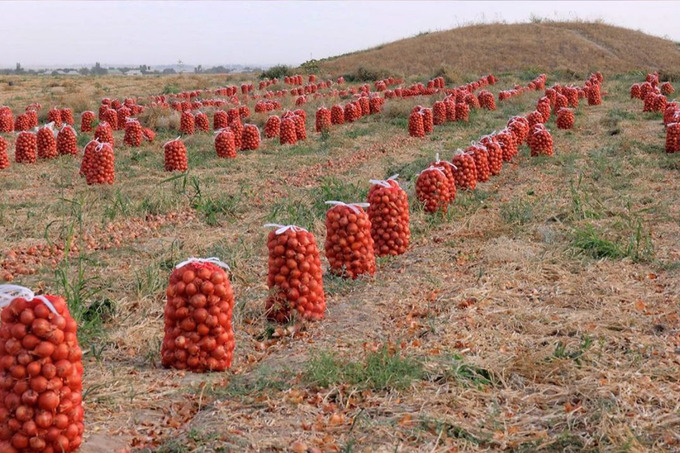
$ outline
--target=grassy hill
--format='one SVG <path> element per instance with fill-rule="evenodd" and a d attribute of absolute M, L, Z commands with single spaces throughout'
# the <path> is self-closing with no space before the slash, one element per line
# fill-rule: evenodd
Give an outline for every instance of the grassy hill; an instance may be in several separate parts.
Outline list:
<path fill-rule="evenodd" d="M 459 73 L 475 73 L 512 71 L 530 69 L 549 71 L 564 69 L 581 73 L 597 70 L 613 73 L 620 73 L 635 70 L 660 70 L 673 73 L 680 73 L 680 46 L 672 41 L 648 35 L 639 31 L 598 23 L 570 22 L 537 22 L 520 24 L 489 24 L 468 26 L 440 32 L 428 33 L 382 45 L 369 49 L 326 59 L 319 62 L 320 71 L 335 74 L 355 73 L 359 67 L 379 72 L 383 71 L 399 75 L 431 75 L 442 68 L 448 72 Z"/>

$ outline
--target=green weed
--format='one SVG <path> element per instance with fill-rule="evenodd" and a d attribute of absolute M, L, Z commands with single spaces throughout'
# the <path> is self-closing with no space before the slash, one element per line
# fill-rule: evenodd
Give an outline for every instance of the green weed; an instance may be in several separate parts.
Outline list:
<path fill-rule="evenodd" d="M 533 217 L 533 208 L 531 204 L 525 200 L 521 199 L 515 199 L 510 202 L 502 205 L 500 210 L 501 216 L 506 223 L 513 224 L 523 225 L 531 221 Z"/>
<path fill-rule="evenodd" d="M 367 355 L 363 361 L 356 361 L 339 359 L 335 353 L 322 352 L 308 361 L 303 378 L 308 383 L 324 388 L 339 384 L 348 384 L 363 388 L 368 388 L 376 390 L 406 389 L 413 381 L 423 378 L 423 367 L 420 361 L 403 355 L 399 352 L 391 354 L 385 347 L 378 351 Z"/>

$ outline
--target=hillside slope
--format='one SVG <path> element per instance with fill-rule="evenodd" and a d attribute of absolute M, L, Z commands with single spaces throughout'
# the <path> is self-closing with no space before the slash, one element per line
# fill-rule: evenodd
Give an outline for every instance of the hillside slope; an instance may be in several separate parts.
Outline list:
<path fill-rule="evenodd" d="M 527 69 L 548 70 L 565 69 L 581 72 L 596 70 L 618 73 L 634 70 L 663 70 L 673 72 L 680 71 L 680 47 L 674 42 L 629 29 L 598 23 L 566 22 L 543 22 L 520 24 L 491 24 L 467 26 L 446 31 L 430 33 L 389 43 L 373 48 L 319 61 L 320 72 L 340 74 L 353 72 L 359 67 L 405 75 L 430 75 L 441 66 L 466 73 L 500 72 Z"/>

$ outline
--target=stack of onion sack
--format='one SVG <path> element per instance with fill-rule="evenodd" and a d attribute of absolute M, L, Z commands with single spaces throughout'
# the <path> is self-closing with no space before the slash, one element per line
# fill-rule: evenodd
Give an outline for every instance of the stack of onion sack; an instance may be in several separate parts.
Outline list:
<path fill-rule="evenodd" d="M 427 135 L 433 132 L 433 125 L 434 127 L 433 118 L 433 112 L 431 108 L 424 108 L 422 109 L 423 121 L 424 131 Z"/>
<path fill-rule="evenodd" d="M 410 137 L 425 137 L 424 120 L 424 116 L 419 107 L 417 110 L 414 108 L 409 117 L 408 124 L 408 129 Z"/>
<path fill-rule="evenodd" d="M 148 128 L 143 128 L 143 130 L 142 130 L 144 138 L 150 142 L 153 143 L 156 135 L 154 131 L 152 129 Z"/>
<path fill-rule="evenodd" d="M 325 244 L 325 253 L 330 265 L 330 272 L 334 274 L 355 279 L 360 275 L 366 274 L 371 276 L 375 274 L 376 266 L 373 241 L 370 230 L 371 224 L 368 215 L 362 208 L 369 206 L 365 203 L 346 204 L 338 201 L 327 201 L 326 204 L 335 205 L 326 213 L 326 224 L 327 234 Z"/>
<path fill-rule="evenodd" d="M 477 98 L 474 94 L 475 93 L 467 93 L 464 97 L 463 102 L 468 105 L 469 108 L 474 109 L 480 108 L 480 104 L 478 99 Z"/>
<path fill-rule="evenodd" d="M 680 123 L 675 122 L 668 124 L 666 131 L 666 153 L 675 153 L 680 152 Z"/>
<path fill-rule="evenodd" d="M 31 126 L 28 127 L 33 128 L 38 126 L 38 114 L 34 107 L 30 106 L 26 108 L 26 115 L 28 116 L 30 125 Z"/>
<path fill-rule="evenodd" d="M 495 137 L 502 150 L 503 160 L 507 162 L 510 162 L 514 156 L 518 155 L 518 148 L 515 136 L 516 135 L 506 128 L 497 133 Z"/>
<path fill-rule="evenodd" d="M 477 173 L 475 161 L 472 155 L 458 149 L 455 153 L 452 160 L 454 167 L 454 172 L 456 187 L 462 189 L 473 190 L 476 188 L 477 180 Z"/>
<path fill-rule="evenodd" d="M 405 253 L 410 242 L 409 207 L 407 194 L 399 185 L 395 179 L 399 175 L 395 175 L 386 180 L 370 180 L 371 186 L 369 190 L 367 200 L 370 205 L 367 210 L 371 224 L 371 233 L 374 243 L 374 249 L 377 256 L 398 255 Z"/>
<path fill-rule="evenodd" d="M 7 152 L 8 148 L 8 142 L 2 137 L 0 137 L 0 171 L 9 167 L 10 163 L 9 157 Z"/>
<path fill-rule="evenodd" d="M 320 256 L 314 236 L 305 229 L 291 225 L 287 226 L 268 224 L 264 227 L 276 227 L 268 235 L 269 264 L 268 283 L 270 293 L 266 303 L 267 318 L 277 322 L 286 322 L 290 320 L 295 312 L 304 319 L 314 321 L 323 319 L 326 306 L 323 286 Z"/>
<path fill-rule="evenodd" d="M 446 108 L 446 120 L 450 122 L 456 121 L 456 108 L 455 99 L 450 97 L 448 97 L 443 100 Z"/>
<path fill-rule="evenodd" d="M 4 106 L 0 108 L 0 132 L 9 133 L 14 131 L 14 119 L 12 111 L 9 107 Z"/>
<path fill-rule="evenodd" d="M 488 135 L 481 138 L 480 143 L 486 148 L 489 168 L 491 175 L 495 176 L 501 173 L 503 161 L 503 152 L 500 145 L 497 140 L 495 135 Z"/>
<path fill-rule="evenodd" d="M 18 163 L 35 163 L 37 159 L 37 139 L 35 134 L 27 131 L 23 131 L 18 134 L 15 145 L 15 161 Z"/>
<path fill-rule="evenodd" d="M 30 123 L 30 118 L 25 114 L 21 114 L 16 117 L 14 129 L 16 131 L 26 131 L 30 129 L 31 128 Z"/>
<path fill-rule="evenodd" d="M 165 156 L 164 165 L 165 171 L 188 171 L 188 164 L 186 148 L 183 142 L 179 138 L 168 142 L 164 146 L 164 158 Z"/>
<path fill-rule="evenodd" d="M 456 192 L 456 187 L 454 171 L 455 167 L 451 162 L 445 161 L 440 161 L 438 152 L 435 157 L 435 161 L 430 164 L 430 166 L 436 167 L 442 170 L 446 177 L 448 182 L 449 198 L 448 202 L 452 204 L 455 200 Z"/>
<path fill-rule="evenodd" d="M 562 107 L 557 112 L 557 119 L 556 124 L 559 129 L 572 129 L 574 125 L 575 118 L 573 110 L 568 108 Z"/>
<path fill-rule="evenodd" d="M 232 315 L 234 304 L 234 294 L 227 274 L 222 267 L 228 267 L 217 258 L 199 259 L 192 258 L 176 266 L 171 275 L 166 292 L 167 300 L 165 308 L 165 336 L 162 344 L 161 353 L 163 366 L 179 369 L 187 369 L 195 372 L 222 371 L 231 367 L 235 343 L 232 325 Z"/>
<path fill-rule="evenodd" d="M 238 115 L 232 120 L 231 120 L 228 127 L 231 129 L 234 135 L 234 140 L 237 151 L 238 150 L 242 149 L 242 142 L 243 126 L 240 119 Z M 238 113 L 238 109 L 236 109 Z"/>
<path fill-rule="evenodd" d="M 514 116 L 509 119 L 507 124 L 507 128 L 512 132 L 515 138 L 517 147 L 521 146 L 527 139 L 528 137 L 530 127 L 529 122 L 526 117 L 518 116 Z"/>
<path fill-rule="evenodd" d="M 179 132 L 183 134 L 188 135 L 194 134 L 195 128 L 195 119 L 193 115 L 190 111 L 185 111 L 181 113 L 180 122 L 180 127 Z"/>
<path fill-rule="evenodd" d="M 213 123 L 213 129 L 217 131 L 224 128 L 228 126 L 228 117 L 227 112 L 222 110 L 218 110 L 214 112 Z"/>
<path fill-rule="evenodd" d="M 326 108 L 319 108 L 316 112 L 315 128 L 316 132 L 321 132 L 330 129 L 331 125 L 331 111 Z"/>
<path fill-rule="evenodd" d="M 360 118 L 361 114 L 361 112 L 357 110 L 357 105 L 356 107 L 353 103 L 349 103 L 345 105 L 344 110 L 344 118 L 345 122 L 351 123 Z"/>
<path fill-rule="evenodd" d="M 306 122 L 304 116 L 295 113 L 292 117 L 295 123 L 295 127 L 296 137 L 298 141 L 302 140 L 306 140 L 307 136 L 306 129 Z"/>
<path fill-rule="evenodd" d="M 142 141 L 143 137 L 143 130 L 141 125 L 138 120 L 132 118 L 128 118 L 126 122 L 125 127 L 124 144 L 128 146 L 137 147 L 141 146 Z"/>
<path fill-rule="evenodd" d="M 77 340 L 77 324 L 68 311 L 65 300 L 58 296 L 36 296 L 29 289 L 13 285 L 0 285 L 0 306 L 4 307 L 1 314 L 2 324 L 0 328 L 0 402 L 0 452 L 73 452 L 80 446 L 84 432 L 82 398 L 82 353 Z"/>
<path fill-rule="evenodd" d="M 131 114 L 132 113 L 130 109 L 124 106 L 121 107 L 116 110 L 117 114 L 117 129 L 122 131 L 125 127 L 127 120 L 127 119 Z"/>
<path fill-rule="evenodd" d="M 542 155 L 553 156 L 553 140 L 551 134 L 543 124 L 537 124 L 532 127 L 527 141 L 530 149 L 531 156 L 538 156 Z"/>
<path fill-rule="evenodd" d="M 658 112 L 664 112 L 667 102 L 666 96 L 665 96 L 661 94 L 657 94 L 654 100 L 653 105 L 653 111 Z"/>
<path fill-rule="evenodd" d="M 599 83 L 594 83 L 590 85 L 587 91 L 588 105 L 600 105 L 602 101 L 601 98 L 600 86 Z"/>
<path fill-rule="evenodd" d="M 481 90 L 478 96 L 478 100 L 481 107 L 490 110 L 496 110 L 496 106 L 495 99 L 493 95 L 490 91 L 486 90 Z"/>
<path fill-rule="evenodd" d="M 260 134 L 259 130 L 256 125 L 250 124 L 245 124 L 242 133 L 241 150 L 255 150 L 259 148 L 260 142 Z"/>
<path fill-rule="evenodd" d="M 660 85 L 660 93 L 667 96 L 673 94 L 675 90 L 670 82 L 665 82 Z"/>
<path fill-rule="evenodd" d="M 640 84 L 633 84 L 630 89 L 630 98 L 632 99 L 636 98 L 638 99 L 642 99 L 641 91 L 641 87 Z"/>
<path fill-rule="evenodd" d="M 79 174 L 81 177 L 85 177 L 91 165 L 92 156 L 95 150 L 99 145 L 100 143 L 97 139 L 92 140 L 85 146 Z"/>
<path fill-rule="evenodd" d="M 221 158 L 236 158 L 236 149 L 233 132 L 228 128 L 220 129 L 215 136 L 214 143 L 216 154 Z"/>
<path fill-rule="evenodd" d="M 232 108 L 227 111 L 228 120 L 228 124 L 236 120 L 240 120 L 239 109 L 237 108 Z"/>
<path fill-rule="evenodd" d="M 446 104 L 442 101 L 436 101 L 433 105 L 433 125 L 442 125 L 446 123 Z"/>
<path fill-rule="evenodd" d="M 62 108 L 60 112 L 60 116 L 63 123 L 73 126 L 74 124 L 74 119 L 72 110 L 69 108 Z"/>
<path fill-rule="evenodd" d="M 82 113 L 81 118 L 81 129 L 80 127 L 81 132 L 92 132 L 93 129 L 92 124 L 95 118 L 94 112 L 90 111 L 86 111 Z"/>
<path fill-rule="evenodd" d="M 76 132 L 70 125 L 66 125 L 58 132 L 56 140 L 57 150 L 59 155 L 77 155 L 77 143 Z"/>
<path fill-rule="evenodd" d="M 264 133 L 266 138 L 274 138 L 279 136 L 280 129 L 281 125 L 281 120 L 277 115 L 273 115 L 268 117 L 264 127 Z"/>
<path fill-rule="evenodd" d="M 463 121 L 468 122 L 469 120 L 469 115 L 470 109 L 469 105 L 463 102 L 461 103 L 456 103 L 455 106 L 455 120 L 458 121 Z"/>
<path fill-rule="evenodd" d="M 113 149 L 109 143 L 100 143 L 92 150 L 87 158 L 87 166 L 83 169 L 86 179 L 87 185 L 100 184 L 113 184 L 115 179 L 115 159 Z M 82 161 L 85 162 L 85 155 Z"/>
<path fill-rule="evenodd" d="M 472 156 L 475 164 L 477 177 L 477 182 L 485 182 L 489 180 L 491 173 L 489 166 L 488 157 L 488 153 L 485 147 L 479 144 L 474 144 L 466 149 L 466 153 Z"/>
<path fill-rule="evenodd" d="M 101 120 L 103 122 L 107 122 L 111 128 L 113 130 L 117 130 L 118 124 L 118 115 L 116 111 L 117 110 L 111 109 L 110 108 L 105 111 Z"/>
<path fill-rule="evenodd" d="M 416 194 L 418 199 L 424 206 L 424 211 L 432 213 L 440 211 L 446 214 L 450 198 L 449 188 L 450 184 L 443 170 L 439 167 L 431 166 L 419 173 L 416 183 Z"/>
<path fill-rule="evenodd" d="M 534 125 L 538 124 L 542 124 L 544 122 L 544 118 L 542 114 L 537 110 L 534 111 L 529 113 L 526 117 L 527 120 L 529 125 L 529 129 L 531 129 Z"/>
<path fill-rule="evenodd" d="M 677 117 L 680 116 L 680 110 L 678 110 L 678 103 L 674 101 L 666 104 L 666 108 L 663 112 L 663 126 L 667 126 L 671 123 L 678 123 Z"/>
<path fill-rule="evenodd" d="M 568 100 L 566 96 L 559 93 L 557 93 L 555 103 L 553 107 L 553 112 L 557 112 L 562 108 L 567 108 L 569 104 Z"/>
<path fill-rule="evenodd" d="M 335 105 L 331 107 L 331 123 L 337 125 L 345 124 L 344 123 L 344 111 L 342 106 L 338 105 Z"/>
<path fill-rule="evenodd" d="M 201 112 L 198 112 L 195 117 L 195 126 L 198 131 L 203 132 L 209 132 L 210 129 L 209 120 L 206 114 Z"/>
<path fill-rule="evenodd" d="M 62 125 L 62 121 L 61 112 L 58 108 L 54 108 L 48 111 L 48 122 L 53 122 L 55 127 L 59 129 Z"/>
<path fill-rule="evenodd" d="M 115 145 L 114 141 L 113 130 L 110 124 L 106 121 L 102 121 L 96 126 L 94 134 L 94 138 L 100 142 L 104 142 L 109 143 L 113 146 Z"/>
<path fill-rule="evenodd" d="M 39 158 L 44 159 L 52 159 L 58 156 L 56 140 L 54 134 L 51 123 L 39 129 L 37 133 L 37 153 Z"/>
<path fill-rule="evenodd" d="M 295 122 L 292 117 L 284 117 L 281 122 L 280 127 L 280 131 L 279 136 L 281 145 L 288 144 L 294 145 L 297 141 L 297 137 L 296 128 Z"/>
<path fill-rule="evenodd" d="M 540 98 L 537 104 L 536 109 L 542 116 L 542 123 L 547 123 L 551 115 L 551 108 L 550 99 L 546 96 L 542 96 L 544 97 Z"/>
<path fill-rule="evenodd" d="M 382 111 L 382 107 L 384 102 L 384 98 L 376 96 L 370 98 L 369 104 L 370 110 L 370 114 L 374 114 L 379 113 Z"/>

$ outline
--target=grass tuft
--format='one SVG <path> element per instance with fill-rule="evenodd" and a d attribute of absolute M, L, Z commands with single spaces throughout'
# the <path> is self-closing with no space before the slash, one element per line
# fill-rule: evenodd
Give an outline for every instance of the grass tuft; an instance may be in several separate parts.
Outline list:
<path fill-rule="evenodd" d="M 376 352 L 369 353 L 363 361 L 345 360 L 338 358 L 336 354 L 328 352 L 322 352 L 311 358 L 307 365 L 303 378 L 307 383 L 323 388 L 343 384 L 375 390 L 400 390 L 408 388 L 414 381 L 422 378 L 424 374 L 422 363 L 416 359 L 404 356 L 399 352 L 391 353 L 384 347 Z"/>

